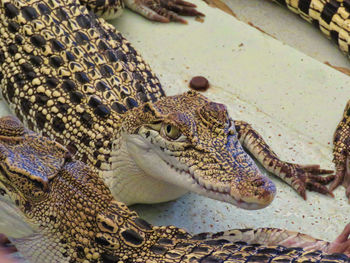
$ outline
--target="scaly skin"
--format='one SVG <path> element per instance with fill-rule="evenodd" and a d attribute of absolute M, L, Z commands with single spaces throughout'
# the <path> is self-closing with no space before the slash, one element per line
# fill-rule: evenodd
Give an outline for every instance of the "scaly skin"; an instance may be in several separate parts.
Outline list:
<path fill-rule="evenodd" d="M 0 188 L 4 198 L 9 198 L 22 213 L 25 220 L 38 231 L 35 236 L 13 240 L 21 253 L 29 260 L 36 263 L 69 262 L 97 263 L 101 262 L 156 263 L 198 263 L 279 262 L 349 262 L 350 258 L 341 254 L 327 254 L 320 251 L 306 251 L 301 248 L 286 248 L 282 246 L 268 246 L 250 245 L 240 242 L 231 242 L 237 232 L 223 232 L 215 234 L 206 233 L 193 236 L 182 229 L 171 226 L 152 226 L 128 209 L 126 205 L 113 199 L 109 189 L 91 167 L 79 161 L 73 160 L 68 150 L 56 142 L 36 134 L 24 128 L 20 121 L 12 117 L 0 118 Z M 242 231 L 243 235 L 249 231 Z"/>
<path fill-rule="evenodd" d="M 288 7 L 289 9 L 298 14 L 304 19 L 316 25 L 328 38 L 333 40 L 348 57 L 350 53 L 350 32 L 349 28 L 350 24 L 350 1 L 346 0 L 272 0 L 273 1 Z M 346 189 L 346 195 L 350 203 L 350 170 L 348 165 L 350 154 L 350 100 L 346 106 L 344 112 L 343 117 L 336 129 L 333 140 L 334 148 L 333 152 L 334 156 L 333 161 L 335 163 L 336 171 L 336 178 L 330 186 L 330 190 L 333 190 L 342 184 Z"/>
<path fill-rule="evenodd" d="M 243 150 L 237 138 L 241 139 L 244 146 L 259 159 L 267 169 L 284 179 L 305 198 L 306 188 L 326 194 L 330 193 L 324 185 L 333 179 L 333 175 L 323 178 L 315 175 L 330 173 L 316 166 L 306 167 L 281 161 L 269 148 L 260 136 L 248 124 L 231 121 L 223 104 L 214 103 L 196 93 L 187 93 L 172 97 L 166 97 L 157 78 L 135 49 L 112 26 L 88 11 L 78 0 L 33 0 L 29 1 L 15 0 L 2 0 L 0 8 L 0 55 L 1 89 L 5 99 L 13 111 L 29 128 L 55 139 L 66 146 L 76 158 L 95 167 L 108 185 L 117 199 L 128 204 L 160 202 L 175 199 L 190 190 L 220 200 L 233 203 L 241 207 L 252 209 L 265 207 L 272 201 L 275 191 L 273 184 L 261 174 L 252 160 Z"/>

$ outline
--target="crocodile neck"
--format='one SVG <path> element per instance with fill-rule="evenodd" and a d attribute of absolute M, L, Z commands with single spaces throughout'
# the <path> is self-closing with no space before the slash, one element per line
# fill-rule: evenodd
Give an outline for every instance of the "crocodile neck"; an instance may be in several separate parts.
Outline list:
<path fill-rule="evenodd" d="M 164 202 L 176 199 L 189 191 L 186 189 L 166 182 L 166 181 L 155 178 L 150 174 L 148 174 L 139 167 L 128 151 L 125 139 L 122 135 L 118 135 L 119 139 L 116 139 L 113 144 L 115 147 L 111 154 L 109 165 L 108 163 L 102 164 L 101 168 L 105 166 L 110 167 L 109 169 L 100 169 L 99 173 L 111 191 L 112 195 L 118 200 L 128 205 L 138 203 L 153 203 Z"/>

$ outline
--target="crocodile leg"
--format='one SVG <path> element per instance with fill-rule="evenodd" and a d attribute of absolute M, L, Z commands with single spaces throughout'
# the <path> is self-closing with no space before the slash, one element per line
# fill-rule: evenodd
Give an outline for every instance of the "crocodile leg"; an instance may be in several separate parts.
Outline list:
<path fill-rule="evenodd" d="M 338 125 L 335 132 L 333 140 L 334 148 L 333 153 L 334 157 L 333 162 L 335 163 L 336 171 L 336 179 L 332 183 L 330 189 L 333 190 L 341 184 L 346 188 L 346 195 L 349 199 L 350 193 L 350 175 L 348 167 L 348 161 L 350 145 L 350 128 L 349 124 L 350 118 L 349 119 L 350 113 L 350 101 L 348 101 L 344 111 L 343 118 Z"/>
<path fill-rule="evenodd" d="M 306 200 L 306 191 L 307 189 L 319 192 L 323 194 L 328 194 L 332 196 L 331 191 L 327 189 L 324 185 L 329 183 L 334 179 L 334 175 L 331 175 L 324 177 L 318 175 L 332 173 L 331 170 L 320 169 L 318 165 L 304 165 L 291 163 L 280 160 L 263 139 L 251 126 L 251 125 L 243 121 L 235 121 L 235 125 L 238 135 L 238 137 L 243 147 L 244 147 L 270 172 L 274 174 L 290 185 L 294 189 Z"/>
<path fill-rule="evenodd" d="M 347 255 L 350 255 L 350 241 L 349 237 L 350 233 L 350 224 L 347 224 L 343 231 L 342 232 L 335 240 L 336 241 L 331 242 L 324 251 L 324 252 L 329 253 L 343 253 Z"/>

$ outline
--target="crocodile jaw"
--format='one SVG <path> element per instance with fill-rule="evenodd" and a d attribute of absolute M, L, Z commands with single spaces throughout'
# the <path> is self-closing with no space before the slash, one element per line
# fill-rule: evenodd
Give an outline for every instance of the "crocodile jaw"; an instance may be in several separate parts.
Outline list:
<path fill-rule="evenodd" d="M 254 202 L 247 202 L 239 198 L 235 198 L 234 194 L 231 193 L 227 186 L 221 185 L 213 185 L 201 180 L 201 177 L 196 177 L 195 172 L 185 165 L 178 162 L 175 158 L 164 153 L 160 148 L 145 140 L 141 136 L 124 133 L 122 136 L 125 138 L 127 148 L 130 155 L 138 166 L 148 175 L 155 178 L 166 182 L 175 186 L 180 187 L 204 196 L 217 200 L 229 203 L 241 208 L 249 210 L 254 210 L 266 207 L 269 203 L 266 204 Z"/>

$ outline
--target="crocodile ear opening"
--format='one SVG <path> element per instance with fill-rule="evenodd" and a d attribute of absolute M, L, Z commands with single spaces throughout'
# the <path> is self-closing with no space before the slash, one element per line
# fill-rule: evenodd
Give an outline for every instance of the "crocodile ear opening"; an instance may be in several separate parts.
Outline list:
<path fill-rule="evenodd" d="M 0 136 L 13 137 L 18 137 L 22 136 L 26 133 L 26 129 L 25 128 L 18 118 L 11 116 L 8 116 L 0 118 Z"/>

